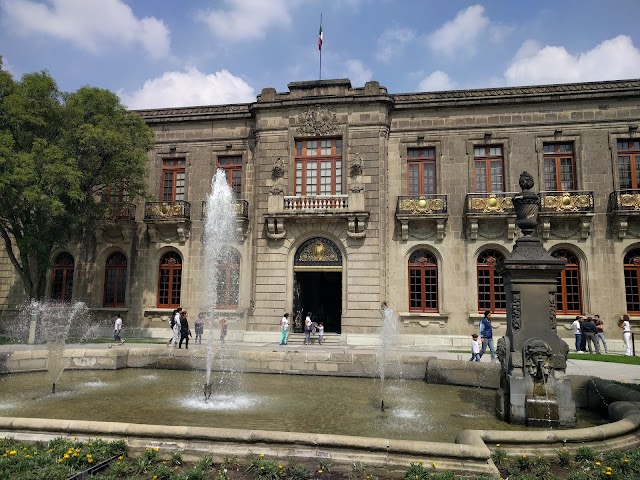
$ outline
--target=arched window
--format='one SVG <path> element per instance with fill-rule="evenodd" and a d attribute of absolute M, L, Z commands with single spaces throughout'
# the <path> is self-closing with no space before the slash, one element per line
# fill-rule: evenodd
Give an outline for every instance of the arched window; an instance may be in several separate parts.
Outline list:
<path fill-rule="evenodd" d="M 624 256 L 624 277 L 625 285 L 626 307 L 628 313 L 639 314 L 640 312 L 640 249 L 632 249 Z"/>
<path fill-rule="evenodd" d="M 228 249 L 225 253 L 224 258 L 218 262 L 217 285 L 217 308 L 230 309 L 235 309 L 238 305 L 239 282 L 240 256 L 234 249 Z"/>
<path fill-rule="evenodd" d="M 495 270 L 496 264 L 504 260 L 504 255 L 498 251 L 490 249 L 482 252 L 479 256 L 477 262 L 478 311 L 483 312 L 490 309 L 493 312 L 506 312 L 506 298 L 503 278 Z"/>
<path fill-rule="evenodd" d="M 104 299 L 104 306 L 109 307 L 121 306 L 125 305 L 127 267 L 127 259 L 125 255 L 120 252 L 110 254 L 106 261 L 105 270 Z"/>
<path fill-rule="evenodd" d="M 580 274 L 580 270 L 579 261 L 575 254 L 568 250 L 564 249 L 560 249 L 550 253 L 553 257 L 566 260 L 566 268 L 557 276 L 557 303 L 556 310 L 558 314 L 578 314 L 582 313 L 581 301 Z"/>
<path fill-rule="evenodd" d="M 157 306 L 160 308 L 176 308 L 180 306 L 181 278 L 182 265 L 181 256 L 176 252 L 168 252 L 161 258 L 159 268 L 158 293 L 158 302 Z"/>
<path fill-rule="evenodd" d="M 74 259 L 72 255 L 67 252 L 63 252 L 56 256 L 54 261 L 53 272 L 52 294 L 51 296 L 52 300 L 70 302 L 72 298 L 72 294 L 74 270 Z"/>
<path fill-rule="evenodd" d="M 409 310 L 417 312 L 438 312 L 438 281 L 437 260 L 433 254 L 426 250 L 417 250 L 411 254 L 408 262 L 409 280 Z"/>

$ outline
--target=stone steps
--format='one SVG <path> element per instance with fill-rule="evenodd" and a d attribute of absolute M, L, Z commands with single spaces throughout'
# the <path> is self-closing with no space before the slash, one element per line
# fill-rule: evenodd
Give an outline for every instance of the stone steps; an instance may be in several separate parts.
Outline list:
<path fill-rule="evenodd" d="M 323 345 L 334 346 L 339 346 L 340 344 L 341 335 L 334 333 L 325 333 L 323 340 Z M 304 333 L 290 333 L 288 337 L 287 344 L 300 345 L 304 345 Z M 312 346 L 313 345 L 317 344 L 318 339 L 318 335 L 311 335 Z"/>

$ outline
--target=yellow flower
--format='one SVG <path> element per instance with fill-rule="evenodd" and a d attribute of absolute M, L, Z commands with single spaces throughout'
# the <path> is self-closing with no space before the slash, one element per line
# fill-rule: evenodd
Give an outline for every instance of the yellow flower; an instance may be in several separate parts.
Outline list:
<path fill-rule="evenodd" d="M 77 440 L 79 438 L 76 436 L 74 436 L 74 440 Z"/>
<path fill-rule="evenodd" d="M 31 458 L 31 455 L 27 454 L 27 456 L 26 454 L 24 458 Z"/>
<path fill-rule="evenodd" d="M 282 469 L 283 467 L 280 463 L 278 466 L 279 469 Z"/>
<path fill-rule="evenodd" d="M 423 461 L 421 460 L 418 461 L 419 464 L 423 464 Z"/>
<path fill-rule="evenodd" d="M 435 469 L 437 466 L 436 462 L 432 462 L 432 467 Z"/>
<path fill-rule="evenodd" d="M 624 458 L 623 462 L 626 463 L 628 463 L 629 460 L 626 458 Z"/>
<path fill-rule="evenodd" d="M 321 474 L 322 474 L 323 471 L 322 470 L 318 470 L 318 473 Z"/>
<path fill-rule="evenodd" d="M 67 453 L 65 453 L 63 457 L 66 459 L 70 458 L 69 454 Z"/>
<path fill-rule="evenodd" d="M 1 456 L 3 457 L 7 457 L 7 453 L 5 453 Z"/>
<path fill-rule="evenodd" d="M 525 459 L 523 458 L 527 458 L 526 454 L 522 454 L 522 458 Z"/>
<path fill-rule="evenodd" d="M 88 463 L 92 463 L 94 461 L 90 458 L 88 458 L 87 461 Z"/>
<path fill-rule="evenodd" d="M 62 457 L 61 459 L 60 457 L 58 460 L 58 463 L 62 463 L 63 461 Z"/>
<path fill-rule="evenodd" d="M 9 455 L 16 455 L 17 451 L 16 453 L 16 450 L 11 450 L 10 452 L 9 450 Z"/>
<path fill-rule="evenodd" d="M 262 453 L 258 455 L 261 457 L 263 457 L 266 456 Z"/>
<path fill-rule="evenodd" d="M 123 456 L 119 456 L 118 459 L 118 460 L 122 460 L 123 458 Z"/>
<path fill-rule="evenodd" d="M 498 443 L 497 445 L 496 443 L 496 447 L 500 447 L 502 445 Z"/>
<path fill-rule="evenodd" d="M 596 466 L 600 466 L 601 464 L 601 462 L 600 461 L 596 461 L 595 464 Z"/>
<path fill-rule="evenodd" d="M 611 475 L 613 473 L 611 471 L 610 471 L 603 472 L 607 475 Z"/>
<path fill-rule="evenodd" d="M 155 475 L 153 476 L 153 480 L 155 480 L 159 477 L 156 475 Z"/>
<path fill-rule="evenodd" d="M 154 452 L 158 452 L 160 450 L 156 447 L 155 447 L 152 449 Z"/>

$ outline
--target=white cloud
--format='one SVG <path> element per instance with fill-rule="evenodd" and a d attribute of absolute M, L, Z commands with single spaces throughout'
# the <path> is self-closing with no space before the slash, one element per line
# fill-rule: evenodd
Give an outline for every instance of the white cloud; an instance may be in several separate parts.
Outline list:
<path fill-rule="evenodd" d="M 143 109 L 240 103 L 248 103 L 256 100 L 256 96 L 252 87 L 243 80 L 224 69 L 213 74 L 206 74 L 201 72 L 196 68 L 188 68 L 183 72 L 172 71 L 164 73 L 161 77 L 147 80 L 142 88 L 130 94 L 120 92 L 123 104 L 132 109 Z"/>
<path fill-rule="evenodd" d="M 291 24 L 292 20 L 289 10 L 298 2 L 283 0 L 225 0 L 228 9 L 210 9 L 199 12 L 196 19 L 206 24 L 216 36 L 227 41 L 234 41 L 239 42 L 264 38 L 267 30 L 280 27 L 287 27 Z"/>
<path fill-rule="evenodd" d="M 640 77 L 640 50 L 634 46 L 631 38 L 625 35 L 621 35 L 604 41 L 591 50 L 575 55 L 570 54 L 564 47 L 554 46 L 539 47 L 533 42 L 525 42 L 520 48 L 511 64 L 505 72 L 505 78 L 507 85 L 525 85 L 576 82 L 623 79 Z"/>
<path fill-rule="evenodd" d="M 103 51 L 114 45 L 134 46 L 141 45 L 153 58 L 162 58 L 168 56 L 170 49 L 170 32 L 164 23 L 154 17 L 136 18 L 130 7 L 121 0 L 50 0 L 49 4 L 28 0 L 0 0 L 0 8 L 5 14 L 6 25 L 18 34 L 26 36 L 34 34 L 42 34 L 69 41 L 79 48 L 96 53 Z"/>
<path fill-rule="evenodd" d="M 477 43 L 483 36 L 495 43 L 501 41 L 511 29 L 491 21 L 485 14 L 485 8 L 481 5 L 473 5 L 463 10 L 459 11 L 455 18 L 447 22 L 427 37 L 427 46 L 436 53 L 451 56 L 461 53 L 468 55 L 475 53 Z"/>
<path fill-rule="evenodd" d="M 368 81 L 372 79 L 372 71 L 365 66 L 360 60 L 350 59 L 345 62 L 347 77 L 351 80 L 353 87 L 362 86 Z"/>
<path fill-rule="evenodd" d="M 456 85 L 454 81 L 444 72 L 440 71 L 435 71 L 423 79 L 419 84 L 419 91 L 435 91 L 450 90 L 454 89 Z"/>
<path fill-rule="evenodd" d="M 416 35 L 414 30 L 403 27 L 397 27 L 393 28 L 390 28 L 384 31 L 377 41 L 378 49 L 376 53 L 376 58 L 385 63 L 390 61 L 392 57 L 399 54 L 407 44 L 413 40 Z"/>

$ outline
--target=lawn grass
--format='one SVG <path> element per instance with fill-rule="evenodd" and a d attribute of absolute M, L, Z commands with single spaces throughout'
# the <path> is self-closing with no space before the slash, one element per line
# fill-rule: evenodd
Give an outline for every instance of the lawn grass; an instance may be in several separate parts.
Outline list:
<path fill-rule="evenodd" d="M 627 364 L 640 365 L 640 356 L 627 356 L 620 354 L 607 354 L 573 353 L 569 352 L 568 359 L 573 360 L 585 360 L 605 362 Z M 470 350 L 448 350 L 449 353 L 454 353 L 470 355 Z"/>

